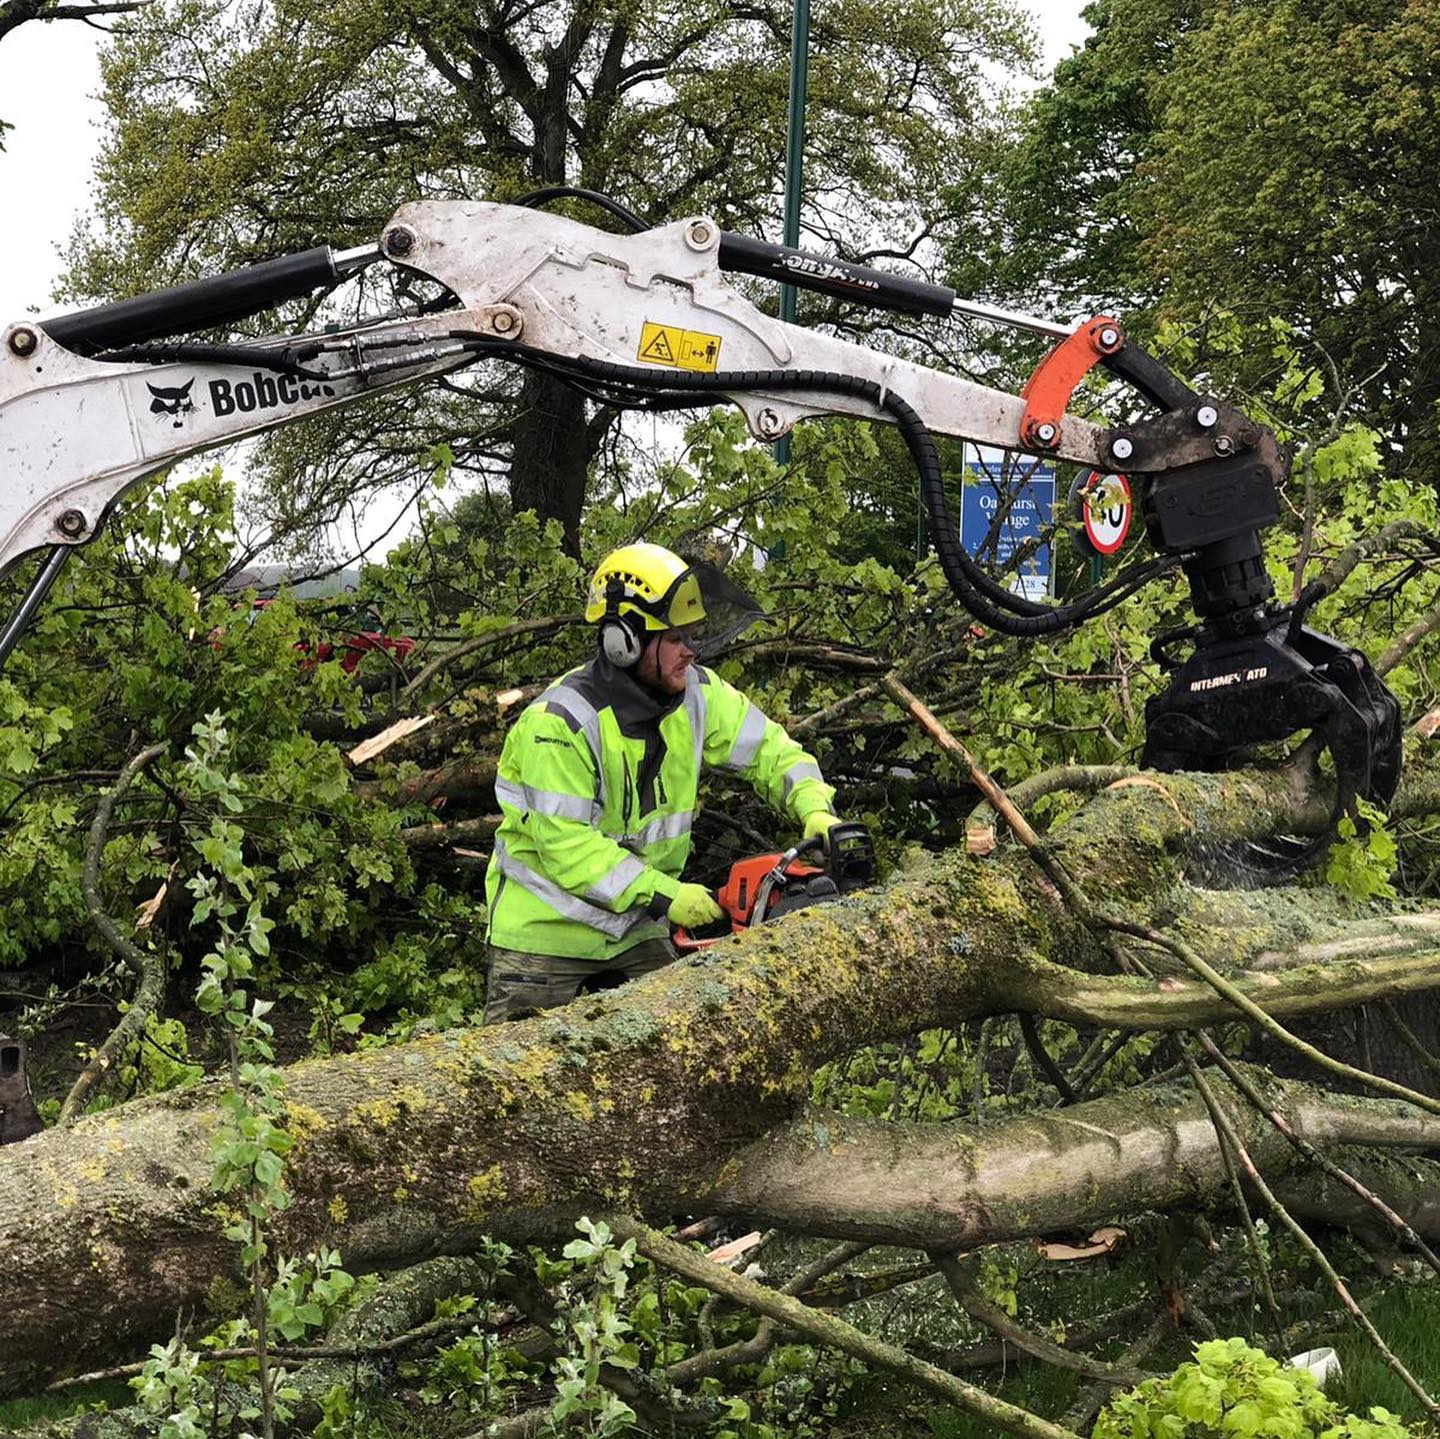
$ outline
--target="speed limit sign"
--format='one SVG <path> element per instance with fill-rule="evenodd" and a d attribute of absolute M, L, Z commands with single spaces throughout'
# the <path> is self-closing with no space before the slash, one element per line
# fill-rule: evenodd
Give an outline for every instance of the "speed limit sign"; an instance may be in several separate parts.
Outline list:
<path fill-rule="evenodd" d="M 1092 471 L 1078 487 L 1085 547 L 1102 556 L 1113 555 L 1123 546 L 1130 528 L 1133 507 L 1130 487 L 1125 475 Z"/>

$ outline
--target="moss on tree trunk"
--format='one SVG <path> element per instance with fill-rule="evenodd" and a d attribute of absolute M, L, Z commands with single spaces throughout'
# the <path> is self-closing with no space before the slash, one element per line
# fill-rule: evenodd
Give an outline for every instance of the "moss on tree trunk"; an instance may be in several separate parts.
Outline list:
<path fill-rule="evenodd" d="M 922 862 L 884 888 L 813 909 L 669 967 L 641 982 L 517 1025 L 428 1036 L 402 1046 L 295 1065 L 288 1072 L 289 1125 L 297 1141 L 288 1176 L 294 1199 L 274 1238 L 287 1253 L 334 1244 L 354 1270 L 465 1249 L 484 1230 L 530 1236 L 595 1206 L 663 1215 L 741 1184 L 745 1151 L 803 1110 L 816 1066 L 859 1047 L 972 1017 L 1018 1010 L 1122 1027 L 1177 1027 L 1230 1017 L 1227 1002 L 1192 980 L 1101 975 L 1109 958 L 1020 855 L 982 861 L 954 852 Z M 177 1311 L 201 1305 L 235 1273 L 235 1255 L 221 1235 L 227 1207 L 208 1185 L 216 1090 L 207 1088 L 138 1103 L 7 1149 L 0 1175 L 0 1250 L 12 1342 L 0 1356 L 0 1388 L 13 1390 L 62 1364 L 82 1364 L 172 1326 Z M 1183 923 L 1197 896 L 1179 878 L 1185 848 L 1200 835 L 1233 833 L 1236 815 L 1285 798 L 1252 778 L 1226 775 L 1106 793 L 1058 837 L 1066 862 L 1107 905 Z M 1399 990 L 1440 986 L 1433 917 L 1398 916 L 1388 926 L 1391 953 L 1308 962 L 1305 948 L 1345 933 L 1338 912 L 1265 894 L 1226 897 L 1227 931 L 1191 927 L 1190 941 L 1219 966 L 1271 958 L 1242 985 L 1276 1013 L 1314 1011 Z M 1064 1204 L 1047 1211 L 1046 1226 L 1062 1222 Z"/>

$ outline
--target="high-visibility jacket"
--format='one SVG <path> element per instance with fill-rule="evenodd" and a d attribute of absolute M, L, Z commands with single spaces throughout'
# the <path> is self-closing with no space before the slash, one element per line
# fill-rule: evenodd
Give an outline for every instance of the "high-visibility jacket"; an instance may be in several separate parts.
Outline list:
<path fill-rule="evenodd" d="M 718 766 L 742 774 L 771 806 L 801 822 L 815 810 L 829 810 L 833 793 L 812 756 L 739 691 L 702 667 L 690 665 L 684 695 L 660 698 L 602 657 L 560 679 L 528 707 L 506 736 L 495 786 L 502 816 L 486 878 L 490 943 L 503 949 L 604 961 L 669 930 L 661 916 L 688 858 L 701 767 Z"/>

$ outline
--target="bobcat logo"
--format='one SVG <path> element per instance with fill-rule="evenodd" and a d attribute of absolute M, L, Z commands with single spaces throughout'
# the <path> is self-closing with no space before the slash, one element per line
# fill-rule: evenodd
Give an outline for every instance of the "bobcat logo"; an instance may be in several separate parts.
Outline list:
<path fill-rule="evenodd" d="M 194 382 L 193 378 L 182 387 L 176 388 L 157 387 L 146 382 L 152 397 L 150 408 L 151 414 L 172 416 L 174 421 L 173 427 L 177 429 L 182 428 L 182 417 L 194 411 L 196 407 L 190 395 Z"/>

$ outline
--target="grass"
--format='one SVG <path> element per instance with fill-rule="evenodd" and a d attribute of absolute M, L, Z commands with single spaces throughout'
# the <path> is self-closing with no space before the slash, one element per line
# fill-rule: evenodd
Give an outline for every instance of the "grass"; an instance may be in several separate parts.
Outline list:
<path fill-rule="evenodd" d="M 1395 1354 L 1432 1396 L 1440 1395 L 1440 1279 L 1428 1275 L 1427 1281 L 1391 1286 L 1366 1311 Z M 1316 1347 L 1328 1345 L 1336 1350 L 1343 1369 L 1342 1375 L 1327 1386 L 1327 1392 L 1343 1405 L 1364 1415 L 1372 1405 L 1380 1405 L 1411 1421 L 1423 1417 L 1420 1404 L 1358 1330 L 1353 1327 L 1316 1340 Z"/>
<path fill-rule="evenodd" d="M 122 1381 L 106 1381 L 79 1386 L 54 1394 L 0 1401 L 0 1432 L 30 1428 L 45 1421 L 62 1420 L 85 1410 L 102 1406 L 117 1408 L 127 1405 L 133 1397 L 128 1385 Z"/>

